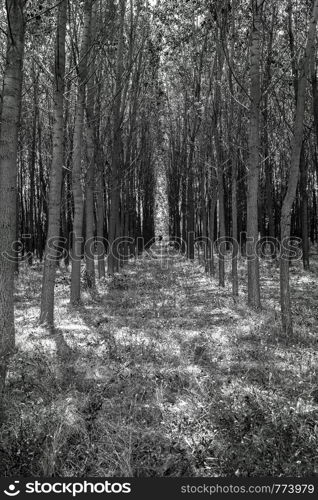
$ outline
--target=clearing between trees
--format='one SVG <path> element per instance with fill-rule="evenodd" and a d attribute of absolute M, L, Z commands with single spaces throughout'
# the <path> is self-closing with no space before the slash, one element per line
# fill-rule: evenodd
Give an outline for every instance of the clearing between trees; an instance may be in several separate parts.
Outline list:
<path fill-rule="evenodd" d="M 0 475 L 19 476 L 118 476 L 122 477 L 177 476 L 215 477 L 234 474 L 238 476 L 308 476 L 318 471 L 318 354 L 317 259 L 312 262 L 311 271 L 303 271 L 301 263 L 292 265 L 291 277 L 295 322 L 294 335 L 290 337 L 282 337 L 279 315 L 279 271 L 272 262 L 261 260 L 261 282 L 264 299 L 262 312 L 256 313 L 246 307 L 246 288 L 240 289 L 240 298 L 233 300 L 231 287 L 219 288 L 215 279 L 208 276 L 199 262 L 192 263 L 181 255 L 168 255 L 162 247 L 156 247 L 154 252 L 129 262 L 122 273 L 99 281 L 96 295 L 83 292 L 83 304 L 76 308 L 69 306 L 69 273 L 59 269 L 56 286 L 56 329 L 49 331 L 38 324 L 42 265 L 22 266 L 15 293 L 16 309 L 17 349 L 10 363 L 5 405 L 8 409 L 8 418 L 0 432 Z M 246 263 L 242 258 L 239 262 L 240 281 L 246 285 Z"/>

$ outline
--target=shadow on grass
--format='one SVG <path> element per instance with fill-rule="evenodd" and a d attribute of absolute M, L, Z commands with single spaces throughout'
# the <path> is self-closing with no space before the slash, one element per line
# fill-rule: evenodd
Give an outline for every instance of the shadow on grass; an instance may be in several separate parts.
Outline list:
<path fill-rule="evenodd" d="M 317 326 L 309 308 L 300 312 L 310 326 L 296 321 L 295 339 L 282 339 L 274 306 L 268 305 L 258 314 L 246 308 L 242 297 L 234 305 L 229 289 L 220 289 L 214 281 L 206 277 L 199 266 L 180 259 L 163 262 L 158 259 L 144 259 L 127 265 L 122 273 L 106 284 L 98 302 L 85 294 L 83 306 L 76 309 L 61 306 L 60 323 L 50 337 L 51 352 L 45 347 L 17 353 L 12 361 L 11 376 L 8 381 L 8 420 L 1 430 L 0 453 L 5 455 L 7 465 L 0 472 L 4 475 L 117 476 L 124 477 L 175 476 L 270 475 L 309 476 L 316 469 L 318 437 L 317 428 L 318 406 L 311 392 L 318 384 L 317 374 L 316 335 L 311 334 L 311 325 Z M 268 278 L 269 295 L 278 288 L 275 279 Z"/>

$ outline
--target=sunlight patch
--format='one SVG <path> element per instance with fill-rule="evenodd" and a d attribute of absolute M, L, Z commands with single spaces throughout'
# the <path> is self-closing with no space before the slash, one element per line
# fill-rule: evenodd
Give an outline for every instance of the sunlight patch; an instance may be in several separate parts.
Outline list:
<path fill-rule="evenodd" d="M 185 365 L 184 371 L 190 374 L 195 375 L 200 375 L 202 374 L 202 370 L 200 366 L 196 365 L 187 365 L 186 367 Z"/>
<path fill-rule="evenodd" d="M 70 331 L 90 331 L 89 327 L 82 323 L 80 324 L 64 322 L 62 322 L 58 324 L 58 326 L 59 328 L 64 329 Z"/>

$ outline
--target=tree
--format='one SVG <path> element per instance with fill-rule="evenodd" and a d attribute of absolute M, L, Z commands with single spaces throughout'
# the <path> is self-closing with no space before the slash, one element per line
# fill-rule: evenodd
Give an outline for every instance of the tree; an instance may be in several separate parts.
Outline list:
<path fill-rule="evenodd" d="M 119 7 L 118 50 L 116 65 L 114 108 L 113 125 L 113 142 L 111 168 L 111 180 L 110 184 L 111 188 L 110 201 L 109 228 L 109 242 L 108 265 L 108 274 L 112 275 L 118 270 L 119 260 L 117 245 L 114 245 L 115 240 L 120 237 L 120 221 L 119 217 L 120 203 L 120 183 L 122 152 L 122 127 L 123 111 L 122 107 L 123 87 L 123 80 L 124 34 L 124 29 L 126 6 L 126 0 L 119 0 Z"/>
<path fill-rule="evenodd" d="M 15 343 L 13 295 L 14 287 L 14 259 L 18 256 L 12 254 L 13 245 L 16 239 L 17 155 L 22 83 L 22 72 L 24 49 L 25 22 L 23 9 L 25 1 L 19 0 L 7 0 L 6 4 L 7 20 L 7 37 L 6 60 L 3 83 L 0 140 L 0 413 L 2 413 L 1 403 L 9 357 L 13 350 Z"/>
<path fill-rule="evenodd" d="M 86 282 L 89 289 L 95 290 L 95 272 L 94 249 L 94 195 L 96 175 L 96 156 L 98 148 L 97 141 L 97 136 L 96 117 L 98 120 L 98 114 L 95 115 L 94 111 L 95 75 L 95 54 L 93 54 L 90 66 L 91 77 L 88 83 L 86 106 L 86 116 L 87 120 L 86 129 L 86 146 L 87 168 L 86 174 L 85 209 L 86 220 L 85 221 L 85 232 L 86 240 L 85 249 L 86 271 Z M 95 30 L 96 25 L 95 21 L 96 17 L 96 12 L 95 3 L 92 16 L 89 46 L 93 46 L 94 42 Z"/>
<path fill-rule="evenodd" d="M 89 51 L 89 46 L 91 31 L 92 0 L 85 0 L 84 7 L 84 20 L 83 24 L 81 46 L 78 63 L 78 78 L 75 119 L 73 143 L 72 170 L 72 186 L 74 205 L 73 232 L 72 253 L 71 288 L 70 300 L 72 305 L 76 305 L 80 302 L 81 278 L 81 269 L 83 234 L 83 226 L 84 204 L 83 192 L 81 176 L 82 176 L 82 150 L 84 119 L 84 115 L 86 92 L 86 86 L 88 77 L 87 68 L 87 62 Z"/>
<path fill-rule="evenodd" d="M 54 104 L 54 112 L 52 164 L 50 174 L 49 200 L 48 207 L 48 226 L 42 286 L 41 305 L 40 322 L 53 326 L 54 320 L 54 293 L 58 246 L 60 234 L 60 213 L 62 182 L 62 173 L 64 157 L 64 120 L 63 111 L 64 107 L 65 67 L 65 46 L 67 11 L 67 1 L 63 0 L 59 5 L 57 15 L 57 30 L 56 34 L 55 63 Z"/>
<path fill-rule="evenodd" d="M 261 304 L 259 274 L 259 261 L 257 252 L 258 230 L 258 197 L 259 175 L 260 133 L 260 107 L 261 97 L 260 74 L 261 50 L 260 44 L 261 38 L 261 17 L 264 0 L 252 0 L 253 20 L 251 40 L 250 57 L 250 116 L 248 140 L 249 152 L 247 182 L 247 248 L 248 270 L 248 304 L 255 308 L 260 308 Z"/>

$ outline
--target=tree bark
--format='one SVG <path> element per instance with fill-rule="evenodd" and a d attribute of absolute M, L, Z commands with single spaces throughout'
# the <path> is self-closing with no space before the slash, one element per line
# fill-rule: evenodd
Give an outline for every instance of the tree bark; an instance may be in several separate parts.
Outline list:
<path fill-rule="evenodd" d="M 99 149 L 97 152 L 97 165 L 96 188 L 97 191 L 96 196 L 96 228 L 97 244 L 98 266 L 98 273 L 99 279 L 105 277 L 105 256 L 104 233 L 104 175 L 102 157 Z"/>
<path fill-rule="evenodd" d="M 275 5 L 273 12 L 272 19 L 267 50 L 267 57 L 265 65 L 265 71 L 263 85 L 265 94 L 263 98 L 263 110 L 262 114 L 263 118 L 263 149 L 265 160 L 264 159 L 265 177 L 265 196 L 266 212 L 268 225 L 266 234 L 269 238 L 270 244 L 271 246 L 275 240 L 275 218 L 273 202 L 273 163 L 271 159 L 268 126 L 269 128 L 269 115 L 268 111 L 269 101 L 269 96 L 268 89 L 272 79 L 273 44 L 274 42 L 274 28 L 277 21 L 277 9 Z M 276 258 L 276 244 L 274 249 L 272 247 L 272 258 Z"/>
<path fill-rule="evenodd" d="M 63 0 L 59 5 L 57 17 L 57 26 L 55 56 L 55 77 L 54 100 L 54 114 L 52 162 L 50 174 L 49 200 L 48 207 L 48 227 L 42 285 L 40 323 L 45 323 L 53 327 L 54 319 L 54 293 L 57 257 L 57 247 L 60 235 L 60 213 L 62 182 L 62 172 L 64 156 L 64 124 L 63 111 L 64 105 L 65 49 L 65 45 L 67 14 L 67 1 Z"/>
<path fill-rule="evenodd" d="M 239 249 L 238 236 L 238 224 L 237 220 L 238 216 L 237 203 L 237 160 L 235 156 L 232 160 L 232 185 L 231 189 L 232 207 L 232 237 L 233 241 L 232 258 L 232 293 L 234 297 L 239 296 L 238 268 L 238 253 Z"/>
<path fill-rule="evenodd" d="M 308 209 L 308 166 L 305 151 L 305 142 L 303 142 L 300 159 L 300 184 L 299 188 L 300 194 L 300 214 L 301 224 L 303 264 L 304 270 L 309 270 L 310 266 L 309 257 L 309 232 Z"/>
<path fill-rule="evenodd" d="M 195 136 L 194 133 L 190 139 L 190 149 L 188 161 L 188 166 L 187 171 L 188 175 L 187 192 L 187 256 L 189 260 L 194 260 L 194 252 L 195 230 L 195 218 L 194 195 L 193 191 L 194 177 L 193 167 L 194 153 L 194 146 Z"/>
<path fill-rule="evenodd" d="M 259 273 L 259 261 L 257 253 L 258 229 L 258 199 L 259 177 L 259 155 L 260 141 L 259 137 L 260 125 L 260 103 L 261 99 L 260 78 L 260 64 L 261 52 L 260 48 L 261 34 L 261 15 L 263 2 L 257 0 L 253 5 L 253 24 L 250 54 L 250 117 L 248 143 L 249 147 L 248 172 L 247 181 L 247 252 L 248 274 L 248 304 L 257 309 L 261 307 Z"/>
<path fill-rule="evenodd" d="M 87 156 L 86 189 L 86 237 L 85 252 L 86 274 L 86 284 L 89 289 L 95 289 L 96 285 L 95 280 L 94 235 L 94 198 L 96 170 L 97 135 L 96 122 L 97 117 L 94 112 L 94 96 L 95 92 L 94 85 L 95 79 L 91 77 L 91 81 L 87 93 L 87 103 L 86 107 L 87 127 L 86 134 Z M 95 12 L 94 12 L 92 21 L 90 43 L 91 45 L 94 35 L 94 24 Z M 91 71 L 94 75 L 94 62 L 90 64 Z"/>
<path fill-rule="evenodd" d="M 91 26 L 92 0 L 86 0 L 84 7 L 84 22 L 82 34 L 81 51 L 80 49 L 78 72 L 78 81 L 76 111 L 74 130 L 72 167 L 72 187 L 74 203 L 73 237 L 72 252 L 71 291 L 70 301 L 72 305 L 76 305 L 80 302 L 81 292 L 81 268 L 82 252 L 84 207 L 83 192 L 81 179 L 82 173 L 82 152 L 83 130 L 85 99 L 85 92 L 87 80 L 87 61 L 89 45 Z"/>
<path fill-rule="evenodd" d="M 0 421 L 3 414 L 2 400 L 9 357 L 14 349 L 15 341 L 13 293 L 14 289 L 14 273 L 15 265 L 14 260 L 17 256 L 12 256 L 12 249 L 16 236 L 17 156 L 22 84 L 22 71 L 24 48 L 24 36 L 25 26 L 23 10 L 24 0 L 7 0 L 6 4 L 7 18 L 7 28 L 8 34 L 7 38 L 6 59 L 3 84 L 0 141 Z"/>
<path fill-rule="evenodd" d="M 111 170 L 111 187 L 110 202 L 109 225 L 109 241 L 108 258 L 107 262 L 108 266 L 108 274 L 112 275 L 118 270 L 119 262 L 119 257 L 116 245 L 114 245 L 116 238 L 120 236 L 119 223 L 120 197 L 120 175 L 122 156 L 122 113 L 123 75 L 123 62 L 124 40 L 124 25 L 126 9 L 126 0 L 120 0 L 119 4 L 120 14 L 120 19 L 117 62 L 116 73 L 116 78 L 114 106 L 113 141 L 112 161 Z"/>

